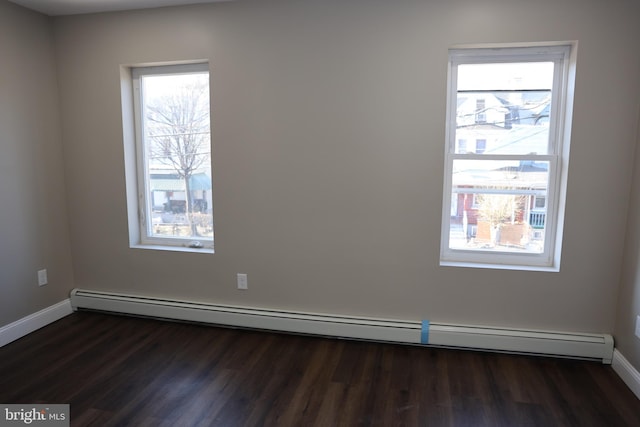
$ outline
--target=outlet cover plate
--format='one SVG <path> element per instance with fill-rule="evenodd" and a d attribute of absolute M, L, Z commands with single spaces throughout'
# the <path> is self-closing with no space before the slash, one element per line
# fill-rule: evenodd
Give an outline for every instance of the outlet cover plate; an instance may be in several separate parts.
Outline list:
<path fill-rule="evenodd" d="M 237 275 L 237 289 L 243 290 L 247 290 L 248 288 L 248 281 L 247 274 L 239 273 Z"/>
<path fill-rule="evenodd" d="M 47 270 L 45 269 L 43 269 L 38 271 L 38 284 L 39 286 L 43 286 L 47 284 L 48 282 L 47 274 Z"/>

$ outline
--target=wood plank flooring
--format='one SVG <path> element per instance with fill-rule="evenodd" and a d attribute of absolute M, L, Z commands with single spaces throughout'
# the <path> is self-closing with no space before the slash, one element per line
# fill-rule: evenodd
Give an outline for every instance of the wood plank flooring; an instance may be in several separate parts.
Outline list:
<path fill-rule="evenodd" d="M 640 426 L 640 402 L 608 366 L 590 362 L 362 342 L 229 329 L 79 311 L 0 349 L 0 403 L 70 403 L 72 426 L 474 426 L 598 426 Z"/>

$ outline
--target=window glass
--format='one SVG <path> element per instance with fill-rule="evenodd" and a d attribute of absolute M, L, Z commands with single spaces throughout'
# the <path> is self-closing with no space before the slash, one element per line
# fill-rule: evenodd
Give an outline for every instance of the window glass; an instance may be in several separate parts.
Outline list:
<path fill-rule="evenodd" d="M 144 215 L 142 215 L 143 243 L 157 243 L 162 240 L 166 243 L 198 247 L 211 246 L 213 240 L 212 188 L 209 83 L 209 74 L 207 70 L 189 71 L 190 67 L 183 68 L 163 67 L 134 69 L 134 83 L 138 87 L 139 131 L 140 174 L 143 178 L 139 186 L 144 205 Z"/>
<path fill-rule="evenodd" d="M 475 160 L 454 160 L 452 179 L 453 196 L 459 211 L 453 215 L 462 219 L 458 222 L 451 221 L 449 243 L 450 248 L 486 251 L 491 250 L 519 251 L 525 253 L 542 253 L 544 246 L 544 212 L 532 212 L 548 192 L 549 180 L 549 161 L 487 160 Z M 516 243 L 513 237 L 501 238 L 515 228 L 521 235 Z M 534 240 L 530 235 L 534 224 L 539 231 Z M 494 234 L 481 234 L 487 232 Z M 492 237 L 489 241 L 487 236 Z"/>
<path fill-rule="evenodd" d="M 458 66 L 456 124 L 455 139 L 474 139 L 478 142 L 476 154 L 547 154 L 549 142 L 549 115 L 552 98 L 552 86 L 554 67 L 552 62 L 546 63 L 524 63 L 462 64 Z M 487 148 L 480 149 L 481 144 Z"/>

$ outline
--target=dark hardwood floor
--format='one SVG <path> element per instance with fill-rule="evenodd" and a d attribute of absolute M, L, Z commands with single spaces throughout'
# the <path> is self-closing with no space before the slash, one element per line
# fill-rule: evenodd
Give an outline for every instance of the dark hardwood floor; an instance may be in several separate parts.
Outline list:
<path fill-rule="evenodd" d="M 389 426 L 640 426 L 640 402 L 608 366 L 590 362 L 351 341 L 220 328 L 86 312 L 73 314 L 0 349 L 0 403 L 70 403 L 72 426 Z"/>

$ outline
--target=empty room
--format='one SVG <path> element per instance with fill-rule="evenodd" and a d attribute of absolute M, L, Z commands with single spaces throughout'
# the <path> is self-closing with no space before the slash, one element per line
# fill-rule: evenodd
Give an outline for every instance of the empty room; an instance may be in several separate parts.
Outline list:
<path fill-rule="evenodd" d="M 640 426 L 640 1 L 630 0 L 133 0 L 0 0 L 0 425 L 147 426 L 390 426 Z"/>

